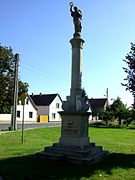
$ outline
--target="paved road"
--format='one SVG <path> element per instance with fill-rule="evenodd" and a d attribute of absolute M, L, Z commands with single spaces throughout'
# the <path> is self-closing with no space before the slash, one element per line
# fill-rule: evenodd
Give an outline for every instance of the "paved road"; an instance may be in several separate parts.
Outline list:
<path fill-rule="evenodd" d="M 61 122 L 51 122 L 47 123 L 38 123 L 28 124 L 24 124 L 24 125 L 25 130 L 27 128 L 33 128 L 48 127 L 52 127 L 61 126 Z M 7 129 L 9 129 L 7 128 L 11 125 L 9 124 L 0 124 L 0 131 Z M 23 127 L 21 126 L 23 125 L 19 124 L 17 125 L 18 129 L 21 129 Z"/>

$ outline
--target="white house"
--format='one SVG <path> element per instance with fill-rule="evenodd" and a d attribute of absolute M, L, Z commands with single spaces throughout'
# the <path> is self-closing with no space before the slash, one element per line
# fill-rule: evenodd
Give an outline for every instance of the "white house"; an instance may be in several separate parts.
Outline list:
<path fill-rule="evenodd" d="M 34 103 L 30 97 L 31 96 L 27 95 L 25 101 L 25 105 L 23 106 L 22 104 L 21 106 L 21 102 L 18 106 L 17 104 L 17 120 L 18 124 L 20 121 L 21 123 L 24 117 L 25 124 L 26 123 L 36 123 L 37 121 L 37 110 L 38 110 Z"/>
<path fill-rule="evenodd" d="M 63 110 L 62 109 L 61 107 L 62 105 L 62 100 L 60 96 L 58 95 L 60 94 L 42 94 L 40 93 L 39 95 L 35 95 L 33 94 L 30 96 L 36 106 L 37 106 L 38 110 L 37 112 L 40 118 L 42 116 L 47 116 L 48 118 L 48 122 L 61 121 L 61 118 L 58 112 Z"/>
<path fill-rule="evenodd" d="M 25 100 L 25 104 L 24 106 L 20 104 L 22 103 L 20 101 L 19 104 L 17 106 L 17 119 L 16 117 L 17 123 L 22 123 L 23 117 L 24 114 L 24 123 L 36 123 L 37 121 L 37 110 L 38 110 L 34 103 L 30 97 L 31 96 L 27 95 Z M 0 114 L 0 124 L 10 124 L 11 122 L 12 115 L 10 114 Z"/>

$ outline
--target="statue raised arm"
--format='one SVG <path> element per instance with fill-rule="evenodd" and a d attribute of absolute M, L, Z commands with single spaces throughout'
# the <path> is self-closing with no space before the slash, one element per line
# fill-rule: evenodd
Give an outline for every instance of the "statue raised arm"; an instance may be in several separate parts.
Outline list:
<path fill-rule="evenodd" d="M 70 10 L 72 18 L 73 16 L 73 21 L 75 30 L 74 37 L 79 36 L 80 36 L 81 30 L 82 29 L 81 22 L 82 18 L 82 14 L 81 10 L 80 10 L 75 6 L 74 5 L 71 1 L 70 6 Z M 74 8 L 74 12 L 73 10 Z"/>

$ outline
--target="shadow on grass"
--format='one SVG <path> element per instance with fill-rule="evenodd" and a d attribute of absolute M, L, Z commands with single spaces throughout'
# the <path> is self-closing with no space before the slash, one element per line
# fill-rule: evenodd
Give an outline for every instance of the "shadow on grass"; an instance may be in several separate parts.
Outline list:
<path fill-rule="evenodd" d="M 68 164 L 69 163 L 58 163 L 54 164 L 46 160 L 36 158 L 35 154 L 27 156 L 12 158 L 4 160 L 0 160 L 0 176 L 1 176 L 6 180 L 48 180 L 52 179 L 59 180 L 78 180 L 82 177 L 88 178 L 93 175 L 97 173 L 98 170 L 104 171 L 106 174 L 111 175 L 111 171 L 113 168 L 117 168 L 119 167 L 125 169 L 131 168 L 135 168 L 135 155 L 133 154 L 132 154 L 111 153 L 102 162 L 98 163 L 95 165 L 88 166 Z"/>

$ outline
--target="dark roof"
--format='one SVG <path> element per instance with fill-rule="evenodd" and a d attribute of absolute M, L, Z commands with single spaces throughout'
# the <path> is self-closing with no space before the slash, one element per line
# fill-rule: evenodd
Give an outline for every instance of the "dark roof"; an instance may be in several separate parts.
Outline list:
<path fill-rule="evenodd" d="M 98 98 L 94 99 L 96 98 L 93 98 L 89 99 L 89 102 L 92 112 L 96 112 L 97 113 L 102 109 L 104 109 L 104 107 L 107 101 L 107 98 Z"/>
<path fill-rule="evenodd" d="M 37 95 L 30 95 L 31 99 L 32 99 L 36 106 L 46 106 L 50 105 L 57 95 L 60 97 L 58 94 L 41 94 Z"/>
<path fill-rule="evenodd" d="M 35 104 L 30 96 L 30 95 L 27 94 L 27 96 L 31 102 L 33 106 L 36 110 L 38 110 L 37 106 Z"/>

